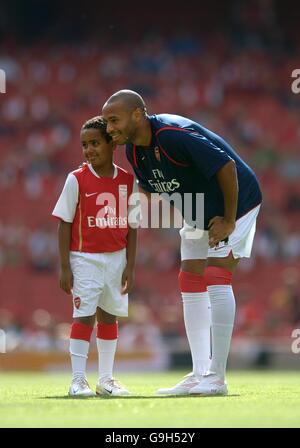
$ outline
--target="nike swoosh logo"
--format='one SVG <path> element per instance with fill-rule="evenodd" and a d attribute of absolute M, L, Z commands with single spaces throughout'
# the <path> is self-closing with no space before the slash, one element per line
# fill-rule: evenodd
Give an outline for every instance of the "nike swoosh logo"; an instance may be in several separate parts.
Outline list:
<path fill-rule="evenodd" d="M 92 193 L 90 194 L 86 193 L 85 196 L 88 197 L 92 196 L 96 194 L 98 194 L 98 192 L 94 192 L 96 193 Z"/>
<path fill-rule="evenodd" d="M 104 388 L 104 390 L 111 394 L 112 392 L 112 390 L 107 390 L 109 389 Z"/>

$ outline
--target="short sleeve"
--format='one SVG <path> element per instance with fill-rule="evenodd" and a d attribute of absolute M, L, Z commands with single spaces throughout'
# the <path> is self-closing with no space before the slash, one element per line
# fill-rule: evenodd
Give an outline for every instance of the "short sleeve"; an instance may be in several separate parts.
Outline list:
<path fill-rule="evenodd" d="M 195 167 L 198 172 L 208 180 L 221 168 L 232 159 L 221 147 L 217 145 L 211 140 L 199 133 L 191 131 L 187 132 L 183 130 L 174 130 L 170 131 L 166 131 L 161 133 L 159 137 L 160 142 L 163 148 L 167 146 L 171 149 L 173 157 L 177 160 L 184 159 L 184 162 Z"/>
<path fill-rule="evenodd" d="M 70 173 L 67 178 L 64 187 L 52 213 L 52 215 L 61 219 L 66 222 L 72 223 L 74 219 L 75 214 L 78 201 L 79 188 L 77 178 L 74 174 Z"/>

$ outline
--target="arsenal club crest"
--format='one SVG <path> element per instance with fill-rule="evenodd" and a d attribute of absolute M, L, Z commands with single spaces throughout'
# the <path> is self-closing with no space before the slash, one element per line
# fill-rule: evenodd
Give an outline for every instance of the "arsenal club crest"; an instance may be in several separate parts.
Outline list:
<path fill-rule="evenodd" d="M 74 304 L 77 310 L 78 309 L 80 308 L 81 300 L 79 297 L 75 297 L 77 298 L 74 298 Z"/>
<path fill-rule="evenodd" d="M 154 153 L 157 160 L 159 162 L 161 161 L 160 154 L 159 146 L 158 148 L 157 145 L 154 149 Z"/>

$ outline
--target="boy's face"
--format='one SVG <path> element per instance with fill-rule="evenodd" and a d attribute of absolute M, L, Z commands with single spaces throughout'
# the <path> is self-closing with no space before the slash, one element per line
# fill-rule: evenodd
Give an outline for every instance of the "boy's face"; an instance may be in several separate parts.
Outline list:
<path fill-rule="evenodd" d="M 107 142 L 105 138 L 98 129 L 89 128 L 91 129 L 81 129 L 80 138 L 84 156 L 88 163 L 90 163 L 95 168 L 103 166 L 107 163 L 112 161 L 112 157 L 115 146 L 113 142 Z"/>

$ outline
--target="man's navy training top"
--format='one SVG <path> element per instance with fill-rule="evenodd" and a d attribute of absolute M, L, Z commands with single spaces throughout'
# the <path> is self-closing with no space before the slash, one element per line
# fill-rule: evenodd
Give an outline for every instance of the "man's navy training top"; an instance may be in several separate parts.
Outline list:
<path fill-rule="evenodd" d="M 233 159 L 236 165 L 239 189 L 237 213 L 236 220 L 262 202 L 262 194 L 255 174 L 251 168 L 247 165 L 224 139 L 197 123 L 184 117 L 168 114 L 161 114 L 148 117 L 152 128 L 152 140 L 149 147 L 126 144 L 126 155 L 133 168 L 140 185 L 145 190 L 152 193 L 193 193 L 193 220 L 195 216 L 195 193 L 204 193 L 204 217 L 205 229 L 207 229 L 209 220 L 215 216 L 224 216 L 224 202 L 223 195 L 217 180 L 216 173 L 227 163 Z"/>

